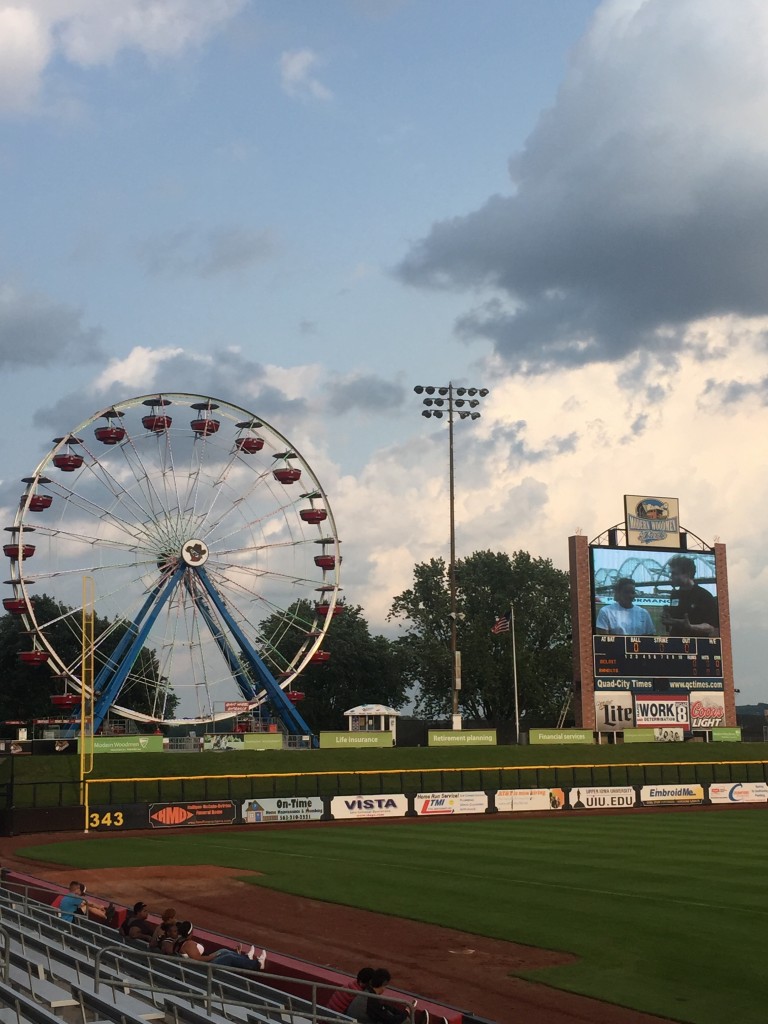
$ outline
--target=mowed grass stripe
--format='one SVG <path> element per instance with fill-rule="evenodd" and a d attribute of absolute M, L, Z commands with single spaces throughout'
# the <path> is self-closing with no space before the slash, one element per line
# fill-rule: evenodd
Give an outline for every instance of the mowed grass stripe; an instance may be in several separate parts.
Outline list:
<path fill-rule="evenodd" d="M 437 821 L 387 828 L 380 825 L 298 830 L 194 833 L 194 843 L 168 833 L 145 839 L 125 837 L 26 849 L 26 853 L 78 867 L 208 863 L 264 873 L 253 884 L 453 927 L 474 933 L 576 953 L 579 962 L 535 974 L 537 980 L 696 1024 L 718 1024 L 731 1019 L 747 1024 L 766 1020 L 761 981 L 766 910 L 763 852 L 768 831 L 768 814 L 761 810 L 604 817 L 565 815 L 539 819 L 479 819 L 468 822 Z"/>

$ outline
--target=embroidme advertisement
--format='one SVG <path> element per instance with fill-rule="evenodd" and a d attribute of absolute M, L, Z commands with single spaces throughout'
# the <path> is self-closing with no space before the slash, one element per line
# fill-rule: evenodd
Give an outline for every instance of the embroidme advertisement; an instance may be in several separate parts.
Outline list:
<path fill-rule="evenodd" d="M 571 809 L 584 809 L 630 807 L 634 807 L 636 803 L 636 795 L 634 787 L 630 786 L 623 787 L 583 787 L 570 790 L 568 796 L 568 804 Z"/>
<path fill-rule="evenodd" d="M 709 798 L 712 803 L 735 803 L 768 802 L 768 784 L 764 782 L 756 782 L 754 783 L 717 783 L 709 785 Z"/>
<path fill-rule="evenodd" d="M 565 803 L 565 795 L 563 790 L 559 788 L 531 788 L 529 789 L 518 789 L 498 790 L 495 799 L 497 811 L 502 812 L 515 812 L 538 811 L 561 810 Z"/>
<path fill-rule="evenodd" d="M 704 802 L 704 790 L 702 785 L 696 784 L 675 784 L 669 785 L 660 784 L 640 787 L 640 803 L 645 806 L 672 804 L 699 804 Z"/>
<path fill-rule="evenodd" d="M 470 792 L 455 792 L 421 793 L 417 794 L 414 800 L 414 808 L 417 814 L 426 816 L 460 814 L 471 814 L 484 813 L 488 807 L 488 798 L 485 792 Z"/>
<path fill-rule="evenodd" d="M 334 797 L 330 803 L 331 816 L 335 819 L 370 818 L 374 817 L 404 817 L 408 810 L 408 798 L 402 794 L 389 794 L 366 797 Z"/>
<path fill-rule="evenodd" d="M 680 726 L 686 731 L 690 731 L 690 724 L 689 703 L 687 695 L 677 695 L 645 697 L 635 696 L 635 726 L 640 727 Z"/>
<path fill-rule="evenodd" d="M 285 797 L 274 799 L 252 799 L 245 801 L 241 809 L 242 817 L 245 822 L 250 824 L 297 821 L 320 820 L 324 812 L 322 797 Z"/>

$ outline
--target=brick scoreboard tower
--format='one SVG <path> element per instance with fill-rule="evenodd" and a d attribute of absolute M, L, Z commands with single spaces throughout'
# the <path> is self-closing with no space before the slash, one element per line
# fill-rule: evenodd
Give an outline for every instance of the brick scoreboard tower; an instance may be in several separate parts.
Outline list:
<path fill-rule="evenodd" d="M 604 680 L 596 682 L 595 668 L 591 550 L 592 546 L 585 536 L 578 535 L 569 537 L 569 554 L 573 632 L 574 710 L 576 727 L 598 732 L 595 694 L 603 692 L 598 688 L 611 685 Z M 722 691 L 711 689 L 714 701 L 719 701 L 721 692 L 725 718 L 718 725 L 736 726 L 736 719 L 726 549 L 725 544 L 717 543 L 712 548 L 702 547 L 703 551 L 714 556 L 720 627 L 719 648 L 722 670 Z M 638 684 L 649 688 L 640 695 L 651 700 L 655 695 L 672 700 L 663 680 Z M 622 548 L 617 542 L 625 537 L 621 526 L 606 532 L 609 547 Z M 685 555 L 697 555 L 697 551 L 688 552 L 684 541 L 678 554 Z M 696 676 L 689 679 L 689 692 L 696 693 Z M 633 698 L 626 697 L 628 709 L 639 696 L 636 692 Z M 665 559 L 671 557 L 677 552 L 666 549 L 662 554 Z M 699 685 L 712 689 L 715 684 L 709 679 Z M 637 670 L 638 677 L 646 670 L 639 664 Z M 686 539 L 695 535 L 684 533 L 680 536 Z M 616 726 L 609 731 L 621 731 Z M 681 690 L 676 697 L 681 700 Z"/>

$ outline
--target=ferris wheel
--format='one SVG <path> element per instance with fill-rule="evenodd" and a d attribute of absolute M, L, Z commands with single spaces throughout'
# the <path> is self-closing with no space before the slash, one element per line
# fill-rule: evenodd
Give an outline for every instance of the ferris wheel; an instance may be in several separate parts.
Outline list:
<path fill-rule="evenodd" d="M 232 717 L 231 707 L 245 703 L 250 710 L 267 704 L 289 733 L 311 733 L 295 706 L 293 681 L 309 663 L 327 659 L 321 643 L 333 617 L 341 611 L 339 539 L 329 501 L 313 470 L 293 445 L 266 421 L 231 403 L 198 395 L 165 393 L 129 399 L 107 407 L 59 438 L 29 478 L 4 551 L 10 560 L 13 596 L 3 600 L 5 610 L 20 616 L 32 638 L 32 647 L 19 656 L 30 665 L 48 664 L 70 693 L 83 694 L 85 580 L 92 578 L 98 626 L 92 646 L 94 729 L 99 729 L 108 712 L 147 723 L 194 724 Z M 36 611 L 34 595 L 54 598 L 59 613 L 46 621 Z"/>

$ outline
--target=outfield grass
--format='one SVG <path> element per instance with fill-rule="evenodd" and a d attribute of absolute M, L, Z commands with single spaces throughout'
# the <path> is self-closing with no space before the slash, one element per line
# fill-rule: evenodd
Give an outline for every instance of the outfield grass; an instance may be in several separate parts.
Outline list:
<path fill-rule="evenodd" d="M 768 814 L 761 809 L 611 816 L 566 815 L 535 819 L 485 819 L 409 824 L 261 831 L 257 828 L 195 834 L 195 843 L 180 843 L 177 834 L 159 834 L 148 839 L 124 837 L 26 848 L 21 854 L 76 867 L 108 867 L 205 863 L 264 872 L 251 884 L 462 929 L 473 933 L 575 953 L 580 959 L 575 963 L 523 975 L 550 985 L 695 1024 L 762 1024 L 767 1018 L 763 985 L 764 930 L 768 923 L 764 855 L 768 833 Z"/>

